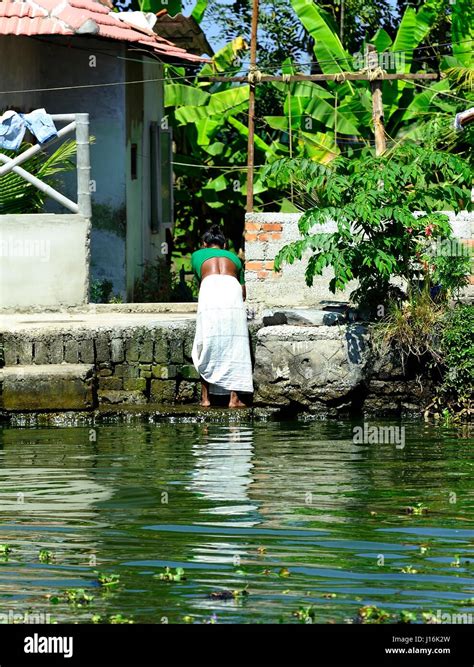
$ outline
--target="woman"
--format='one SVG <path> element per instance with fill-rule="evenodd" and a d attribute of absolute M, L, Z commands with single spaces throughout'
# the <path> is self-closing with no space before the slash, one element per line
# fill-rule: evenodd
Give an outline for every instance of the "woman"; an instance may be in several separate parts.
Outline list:
<path fill-rule="evenodd" d="M 244 302 L 246 296 L 242 263 L 236 255 L 225 249 L 226 239 L 219 225 L 215 224 L 202 236 L 203 248 L 192 254 L 192 268 L 200 284 L 196 330 L 192 353 L 193 362 L 201 377 L 202 385 L 202 395 L 201 406 L 210 407 L 210 394 L 230 394 L 229 408 L 245 407 L 238 394 L 253 392 L 252 370 L 246 312 Z"/>

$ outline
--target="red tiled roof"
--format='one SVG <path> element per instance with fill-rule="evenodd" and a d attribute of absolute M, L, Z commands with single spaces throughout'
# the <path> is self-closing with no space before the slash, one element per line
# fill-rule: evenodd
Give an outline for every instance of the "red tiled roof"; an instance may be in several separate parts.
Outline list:
<path fill-rule="evenodd" d="M 32 36 L 37 35 L 62 35 L 87 34 L 99 37 L 144 45 L 158 54 L 183 60 L 200 61 L 206 60 L 190 53 L 156 34 L 151 30 L 130 25 L 119 19 L 120 14 L 112 11 L 95 0 L 0 0 L 0 35 Z"/>

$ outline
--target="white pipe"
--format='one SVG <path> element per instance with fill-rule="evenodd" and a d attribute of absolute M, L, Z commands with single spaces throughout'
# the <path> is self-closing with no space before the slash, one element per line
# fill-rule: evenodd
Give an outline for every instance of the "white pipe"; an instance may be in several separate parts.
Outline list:
<path fill-rule="evenodd" d="M 0 167 L 0 176 L 11 171 L 13 167 L 23 163 L 23 162 L 39 152 L 45 147 L 52 145 L 61 139 L 67 134 L 74 131 L 77 123 L 73 122 L 58 131 L 58 135 L 44 144 L 37 144 L 23 152 L 13 159 L 9 159 L 8 163 L 5 167 Z"/>
<path fill-rule="evenodd" d="M 16 173 L 32 185 L 60 204 L 64 206 L 74 213 L 79 213 L 79 206 L 75 203 L 45 183 L 22 168 L 17 166 L 15 166 L 10 170 Z M 13 160 L 2 154 L 0 154 L 0 162 L 6 163 L 10 167 L 11 163 Z"/>

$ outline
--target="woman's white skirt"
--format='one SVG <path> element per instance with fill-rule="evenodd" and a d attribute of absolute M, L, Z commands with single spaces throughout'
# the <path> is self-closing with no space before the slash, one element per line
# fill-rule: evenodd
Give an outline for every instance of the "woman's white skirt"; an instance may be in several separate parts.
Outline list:
<path fill-rule="evenodd" d="M 246 311 L 242 295 L 242 287 L 234 276 L 213 273 L 202 280 L 199 293 L 196 332 L 192 353 L 193 363 L 203 379 L 209 383 L 209 392 L 215 394 L 227 394 L 232 391 L 253 393 L 252 369 Z"/>

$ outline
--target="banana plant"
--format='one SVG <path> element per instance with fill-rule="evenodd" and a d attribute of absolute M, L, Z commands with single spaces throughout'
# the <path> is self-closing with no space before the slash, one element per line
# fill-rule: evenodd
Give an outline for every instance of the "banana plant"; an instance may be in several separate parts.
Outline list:
<path fill-rule="evenodd" d="M 365 64 L 359 54 L 350 55 L 344 48 L 327 14 L 313 0 L 291 0 L 294 10 L 314 41 L 314 55 L 323 74 L 340 74 L 340 81 L 318 85 L 312 82 L 288 84 L 277 82 L 274 86 L 287 93 L 282 115 L 264 118 L 271 128 L 296 137 L 296 143 L 303 155 L 326 163 L 339 153 L 342 146 L 350 146 L 354 142 L 362 145 L 372 140 L 371 118 L 372 111 L 369 81 L 344 82 L 342 73 L 360 70 Z M 387 133 L 393 137 L 399 137 L 423 115 L 452 111 L 453 105 L 449 98 L 441 93 L 450 91 L 450 82 L 446 80 L 438 81 L 426 87 L 420 92 L 414 83 L 401 80 L 383 82 L 383 98 Z M 396 73 L 407 73 L 414 70 L 414 50 L 427 38 L 439 15 L 439 3 L 435 0 L 429 0 L 417 10 L 412 7 L 406 7 L 394 40 L 383 30 L 379 30 L 370 41 L 375 44 L 384 69 Z M 466 42 L 469 34 L 468 21 L 462 22 L 461 17 L 473 15 L 467 6 L 468 0 L 460 0 L 452 8 L 452 29 L 453 43 Z M 460 53 L 458 44 L 452 48 L 454 53 Z M 291 63 L 286 63 L 287 70 L 292 72 Z M 451 66 L 463 64 L 455 59 Z M 471 57 L 471 50 L 464 63 Z"/>
<path fill-rule="evenodd" d="M 228 203 L 224 193 L 231 193 L 232 199 L 241 198 L 246 194 L 244 173 L 248 136 L 248 125 L 247 121 L 249 92 L 249 85 L 235 85 L 228 82 L 211 83 L 203 78 L 221 71 L 239 72 L 240 66 L 239 55 L 247 49 L 247 45 L 241 37 L 227 45 L 215 55 L 212 65 L 205 64 L 192 83 L 186 84 L 170 81 L 165 84 L 165 107 L 170 110 L 175 130 L 175 138 L 180 150 L 200 162 L 200 168 L 207 168 L 209 175 L 199 193 L 203 200 L 210 208 L 224 208 Z M 257 134 L 255 140 L 257 159 L 263 162 L 276 154 L 274 146 Z M 186 166 L 183 172 L 196 175 L 197 167 Z M 176 167 L 176 174 L 183 173 L 179 163 Z M 190 164 L 189 158 L 175 161 Z M 262 190 L 257 181 L 256 188 Z"/>
<path fill-rule="evenodd" d="M 255 139 L 256 164 L 268 164 L 282 157 L 304 157 L 325 164 L 341 153 L 350 153 L 354 145 L 359 148 L 372 142 L 372 105 L 369 81 L 344 81 L 343 72 L 358 71 L 364 67 L 364 61 L 344 49 L 329 14 L 311 0 L 290 0 L 295 12 L 314 42 L 314 54 L 320 70 L 325 74 L 340 74 L 339 81 L 322 82 L 272 82 L 283 104 L 275 113 L 257 119 Z M 212 64 L 206 64 L 190 83 L 176 83 L 171 80 L 165 85 L 165 103 L 172 119 L 178 151 L 175 170 L 177 177 L 188 176 L 201 184 L 195 193 L 204 205 L 203 213 L 211 209 L 224 211 L 233 206 L 243 206 L 248 130 L 248 105 L 249 85 L 226 82 L 208 82 L 203 77 L 222 72 L 229 75 L 241 70 L 241 57 L 248 48 L 243 39 L 237 38 L 216 54 Z M 453 99 L 444 94 L 451 90 L 453 76 L 419 88 L 412 81 L 383 81 L 383 99 L 387 132 L 394 140 L 413 133 L 420 121 L 441 113 L 448 116 L 454 112 Z M 381 28 L 372 38 L 385 70 L 402 74 L 416 70 L 415 49 L 427 39 L 440 14 L 439 0 L 429 0 L 417 10 L 407 6 L 394 39 Z M 463 52 L 470 35 L 468 18 L 472 13 L 467 5 L 468 0 L 458 0 L 451 8 L 453 55 L 443 60 L 440 66 L 467 79 L 472 56 Z M 256 205 L 264 203 L 268 198 L 265 185 L 258 179 L 258 170 L 255 183 Z M 297 70 L 289 59 L 282 64 L 282 74 L 294 74 Z M 196 19 L 201 18 L 207 2 L 198 0 L 195 9 Z"/>

